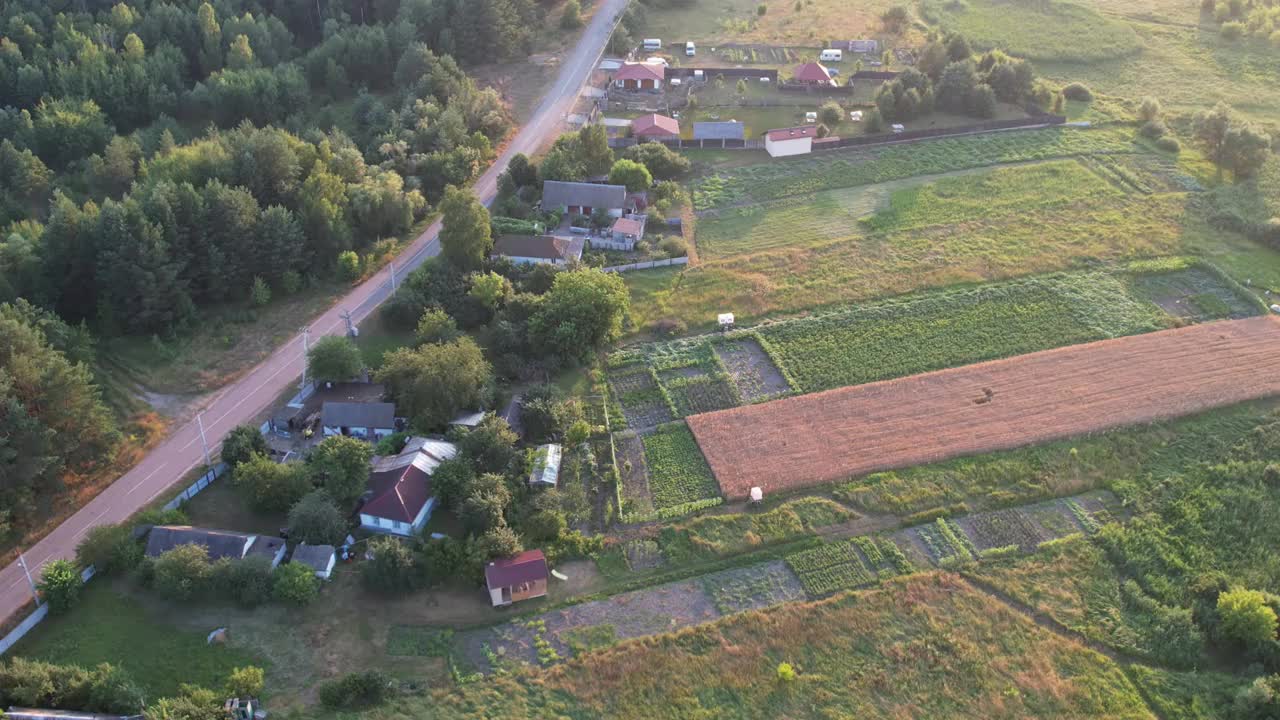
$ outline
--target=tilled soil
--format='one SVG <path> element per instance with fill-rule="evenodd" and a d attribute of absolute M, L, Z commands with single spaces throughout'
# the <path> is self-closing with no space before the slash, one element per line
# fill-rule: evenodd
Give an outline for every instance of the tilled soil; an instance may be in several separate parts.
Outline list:
<path fill-rule="evenodd" d="M 767 493 L 837 481 L 861 474 L 940 461 L 958 456 L 1008 449 L 1126 425 L 1162 420 L 1278 394 L 1280 377 L 1272 364 L 1280 352 L 1280 319 L 1270 316 L 1207 324 L 1062 348 L 1006 359 L 692 416 L 687 419 L 727 498 L 743 498 L 757 485 Z"/>

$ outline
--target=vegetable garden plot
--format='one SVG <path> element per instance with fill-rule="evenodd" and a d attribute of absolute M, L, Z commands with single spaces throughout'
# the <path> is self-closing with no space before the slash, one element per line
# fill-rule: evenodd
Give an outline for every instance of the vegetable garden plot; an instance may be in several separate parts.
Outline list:
<path fill-rule="evenodd" d="M 1227 318 L 1237 319 L 1260 314 L 1262 309 L 1253 297 L 1244 294 L 1228 279 L 1209 267 L 1193 265 L 1165 272 L 1153 272 L 1138 274 L 1133 277 L 1132 284 L 1136 295 L 1151 302 L 1170 315 L 1184 320 L 1202 322 L 1207 320 Z"/>
<path fill-rule="evenodd" d="M 955 562 L 966 562 L 977 558 L 977 553 L 971 542 L 954 522 L 946 519 L 939 519 L 932 524 L 919 526 L 913 529 L 918 538 L 923 542 L 935 564 L 945 565 Z"/>
<path fill-rule="evenodd" d="M 698 446 L 686 425 L 682 422 L 664 425 L 642 439 L 648 469 L 650 493 L 655 510 L 719 496 L 719 488 Z"/>
<path fill-rule="evenodd" d="M 956 524 L 972 538 L 978 551 L 994 548 L 1002 548 L 1015 545 L 1025 552 L 1031 551 L 1040 543 L 1050 538 L 1020 509 L 1008 509 L 987 513 L 981 513 L 956 520 Z"/>
<path fill-rule="evenodd" d="M 693 416 L 687 419 L 727 498 L 744 498 L 755 485 L 767 493 L 831 482 L 871 472 L 933 462 L 957 456 L 1008 449 L 1126 425 L 1162 420 L 1280 394 L 1280 375 L 1273 371 L 1272 361 L 1280 351 L 1280 320 L 1269 316 L 1207 324 L 1057 349 L 996 361 Z"/>
<path fill-rule="evenodd" d="M 730 570 L 712 574 L 703 578 L 703 586 L 720 613 L 725 615 L 733 613 L 759 609 L 786 602 L 805 599 L 805 589 L 801 582 L 783 562 L 774 562 Z"/>
<path fill-rule="evenodd" d="M 847 563 L 800 574 L 800 581 L 806 593 L 812 598 L 820 598 L 838 591 L 869 586 L 878 583 L 878 578 L 872 574 L 861 564 Z"/>
<path fill-rule="evenodd" d="M 739 406 L 738 398 L 733 387 L 725 380 L 721 378 L 700 379 L 672 385 L 668 387 L 668 392 L 679 416 L 684 416 Z"/>
<path fill-rule="evenodd" d="M 768 355 L 758 341 L 750 338 L 745 338 L 735 341 L 715 344 L 715 352 L 723 362 L 744 402 L 754 402 L 786 393 L 792 390 L 785 377 Z"/>
<path fill-rule="evenodd" d="M 616 433 L 614 437 L 622 485 L 621 490 L 622 513 L 640 514 L 652 512 L 653 508 L 649 487 L 647 470 L 645 462 L 645 449 L 641 438 L 633 432 Z"/>

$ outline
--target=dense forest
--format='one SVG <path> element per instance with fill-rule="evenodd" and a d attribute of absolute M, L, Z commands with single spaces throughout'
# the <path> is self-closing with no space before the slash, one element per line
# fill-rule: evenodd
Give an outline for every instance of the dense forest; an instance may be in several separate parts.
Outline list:
<path fill-rule="evenodd" d="M 532 0 L 11 0 L 0 5 L 0 325 L 0 507 L 25 508 L 66 471 L 83 470 L 114 443 L 117 433 L 93 383 L 94 340 L 122 336 L 179 337 L 211 308 L 258 306 L 329 277 L 358 276 L 364 257 L 383 255 L 442 199 L 446 186 L 467 184 L 490 160 L 512 123 L 496 92 L 478 88 L 459 63 L 512 59 L 527 55 L 544 13 Z M 0 538 L 12 528 L 0 517 Z"/>

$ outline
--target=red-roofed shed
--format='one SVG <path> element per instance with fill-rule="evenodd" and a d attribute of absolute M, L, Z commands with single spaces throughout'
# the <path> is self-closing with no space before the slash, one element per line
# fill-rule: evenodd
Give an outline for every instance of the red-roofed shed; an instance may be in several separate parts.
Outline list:
<path fill-rule="evenodd" d="M 658 114 L 650 114 L 632 120 L 632 133 L 634 137 L 648 139 L 662 139 L 677 138 L 680 134 L 679 122 L 673 118 Z"/>
<path fill-rule="evenodd" d="M 811 62 L 800 65 L 793 71 L 793 82 L 812 85 L 833 85 L 834 83 L 830 74 L 826 68 L 820 64 Z"/>
<path fill-rule="evenodd" d="M 489 562 L 485 569 L 486 582 L 490 593 L 493 606 L 497 607 L 528 599 L 542 597 L 547 594 L 548 567 L 544 554 L 539 550 L 527 550 L 512 557 L 497 559 Z"/>

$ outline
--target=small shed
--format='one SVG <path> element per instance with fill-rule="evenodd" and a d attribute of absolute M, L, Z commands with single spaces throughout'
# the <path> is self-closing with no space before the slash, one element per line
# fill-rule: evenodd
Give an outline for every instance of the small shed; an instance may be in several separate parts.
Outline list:
<path fill-rule="evenodd" d="M 326 580 L 330 578 L 336 559 L 335 547 L 328 545 L 309 545 L 304 542 L 300 544 L 294 549 L 291 561 L 305 565 L 313 569 L 316 577 Z"/>
<path fill-rule="evenodd" d="M 395 404 L 383 402 L 325 402 L 322 407 L 321 414 L 323 433 L 325 437 L 341 435 L 367 440 L 376 440 L 395 433 Z"/>
<path fill-rule="evenodd" d="M 485 567 L 486 584 L 494 607 L 509 605 L 514 602 L 546 596 L 547 591 L 548 567 L 544 554 L 539 550 L 528 550 L 509 558 L 503 558 L 491 561 Z"/>
<path fill-rule="evenodd" d="M 766 133 L 766 150 L 771 157 L 782 157 L 802 154 L 806 154 L 812 151 L 812 144 L 817 135 L 817 126 L 803 126 L 771 130 Z"/>
<path fill-rule="evenodd" d="M 618 218 L 611 227 L 610 234 L 612 242 L 622 244 L 627 251 L 634 249 L 634 245 L 642 238 L 645 230 L 645 216 L 634 216 Z"/>
<path fill-rule="evenodd" d="M 535 451 L 533 467 L 529 477 L 529 484 L 534 485 L 539 485 L 556 488 L 562 455 L 562 446 L 558 444 L 546 444 L 538 447 Z"/>
<path fill-rule="evenodd" d="M 671 117 L 654 113 L 635 118 L 631 124 L 631 132 L 634 137 L 644 140 L 666 140 L 679 138 L 680 132 L 679 122 Z"/>
<path fill-rule="evenodd" d="M 811 62 L 800 65 L 794 69 L 792 81 L 796 83 L 806 85 L 823 86 L 829 86 L 835 84 L 827 68 L 815 62 Z"/>

